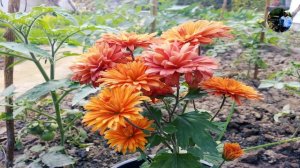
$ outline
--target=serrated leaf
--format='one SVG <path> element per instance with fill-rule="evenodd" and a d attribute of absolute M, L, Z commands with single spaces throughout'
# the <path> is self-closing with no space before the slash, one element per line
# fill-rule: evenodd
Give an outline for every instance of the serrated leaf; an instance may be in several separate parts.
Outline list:
<path fill-rule="evenodd" d="M 209 131 L 218 132 L 220 131 L 216 125 L 209 121 L 210 116 L 208 113 L 204 112 L 200 112 L 194 111 L 196 112 L 191 112 L 180 115 L 173 121 L 173 125 L 175 125 L 177 130 L 175 134 L 176 137 L 178 142 L 178 145 L 185 149 L 189 146 L 190 139 L 202 150 L 207 153 L 218 153 L 217 149 L 216 148 L 217 145 L 211 135 Z"/>
<path fill-rule="evenodd" d="M 70 157 L 64 154 L 52 152 L 48 153 L 47 153 L 42 156 L 41 155 L 42 162 L 46 165 L 51 168 L 60 167 L 61 167 L 73 164 L 75 163 L 73 159 Z"/>
<path fill-rule="evenodd" d="M 46 51 L 34 45 L 29 44 L 25 44 L 12 42 L 0 42 L 0 46 L 2 46 L 9 49 L 14 51 L 17 52 L 24 54 L 28 56 L 30 56 L 30 53 L 33 53 L 38 56 L 45 58 L 51 58 L 50 54 Z"/>
<path fill-rule="evenodd" d="M 66 79 L 61 79 L 63 80 L 54 80 L 43 83 L 36 86 L 29 90 L 19 97 L 18 96 L 17 101 L 24 99 L 31 101 L 35 101 L 42 97 L 43 96 L 47 95 L 50 92 L 60 88 L 69 86 L 70 85 L 70 81 Z"/>
<path fill-rule="evenodd" d="M 161 120 L 162 114 L 161 110 L 155 107 L 151 106 L 149 106 L 150 113 L 147 109 L 144 114 L 144 115 L 148 117 L 150 120 L 154 120 L 159 121 Z"/>
<path fill-rule="evenodd" d="M 199 158 L 187 153 L 188 154 L 177 154 L 163 153 L 154 157 L 153 161 L 150 165 L 150 168 L 200 168 Z"/>
<path fill-rule="evenodd" d="M 90 86 L 86 86 L 84 87 L 77 92 L 74 96 L 72 100 L 72 106 L 76 105 L 78 103 L 84 99 L 84 98 L 93 93 L 95 93 L 101 88 L 97 87 L 99 88 L 95 88 Z"/>

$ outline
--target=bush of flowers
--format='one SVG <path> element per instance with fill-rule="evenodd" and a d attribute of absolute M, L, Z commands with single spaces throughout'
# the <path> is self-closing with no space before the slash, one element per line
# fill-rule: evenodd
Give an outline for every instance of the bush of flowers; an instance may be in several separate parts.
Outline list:
<path fill-rule="evenodd" d="M 200 167 L 204 163 L 210 163 L 218 167 L 226 161 L 231 161 L 243 155 L 243 150 L 238 143 L 220 143 L 234 110 L 235 104 L 240 105 L 243 99 L 259 100 L 263 97 L 254 89 L 234 79 L 214 76 L 214 71 L 218 69 L 218 61 L 213 58 L 201 55 L 200 45 L 212 43 L 214 38 L 231 38 L 230 28 L 219 22 L 200 20 L 187 22 L 164 32 L 159 37 L 155 34 L 141 34 L 122 32 L 116 34 L 106 33 L 84 54 L 69 68 L 73 71 L 72 79 L 84 85 L 91 85 L 102 88 L 99 94 L 90 99 L 84 107 L 86 111 L 82 122 L 105 138 L 110 147 L 116 151 L 124 154 L 129 153 L 140 152 L 145 162 L 143 166 L 152 168 L 159 167 L 187 167 L 191 168 Z M 203 98 L 208 95 L 214 95 L 218 99 L 222 99 L 218 111 L 210 113 L 208 111 L 188 108 L 189 104 L 195 104 L 195 100 Z M 214 120 L 226 101 L 232 101 L 232 108 L 225 124 Z M 155 146 L 160 146 L 160 150 L 153 156 L 148 156 L 147 149 Z"/>

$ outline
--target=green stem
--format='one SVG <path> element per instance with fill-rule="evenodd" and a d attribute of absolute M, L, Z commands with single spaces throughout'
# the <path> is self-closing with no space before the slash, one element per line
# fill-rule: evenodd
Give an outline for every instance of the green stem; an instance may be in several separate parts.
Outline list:
<path fill-rule="evenodd" d="M 186 100 L 186 102 L 183 108 L 182 113 L 183 115 L 186 110 L 187 106 L 189 102 L 189 100 Z"/>
<path fill-rule="evenodd" d="M 29 108 L 25 108 L 36 113 L 41 114 L 39 115 L 43 115 L 47 117 L 48 117 L 48 118 L 56 121 L 56 118 L 52 116 L 47 114 L 40 111 Z"/>
<path fill-rule="evenodd" d="M 59 104 L 60 104 L 61 101 L 71 92 L 77 89 L 78 88 L 74 88 L 69 90 L 68 90 L 63 93 L 58 99 L 56 103 Z"/>
<path fill-rule="evenodd" d="M 226 96 L 224 95 L 221 105 L 218 110 L 213 117 L 212 117 L 210 121 L 213 121 L 216 116 L 217 118 L 217 116 L 221 110 L 224 105 L 226 100 Z"/>
<path fill-rule="evenodd" d="M 217 141 L 221 141 L 221 140 L 225 133 L 227 129 L 228 125 L 230 122 L 232 118 L 235 108 L 235 103 L 234 101 L 231 107 L 229 115 L 227 117 L 224 129 L 223 130 L 219 136 L 217 140 Z"/>
<path fill-rule="evenodd" d="M 225 160 L 221 161 L 223 162 L 217 167 L 220 168 L 221 168 L 225 162 Z"/>
<path fill-rule="evenodd" d="M 62 142 L 60 142 L 63 147 L 64 145 L 65 138 L 64 135 L 64 131 L 61 117 L 59 103 L 57 103 L 58 99 L 57 100 L 57 95 L 55 91 L 52 91 L 51 94 L 53 102 L 56 115 L 56 121 L 58 125 L 60 133 L 60 141 Z"/>
<path fill-rule="evenodd" d="M 295 142 L 300 141 L 300 137 L 296 137 L 298 138 L 292 138 L 283 140 L 276 142 L 269 143 L 265 144 L 252 147 L 250 147 L 243 150 L 246 152 L 247 152 L 259 149 L 268 147 L 282 144 L 291 142 Z"/>

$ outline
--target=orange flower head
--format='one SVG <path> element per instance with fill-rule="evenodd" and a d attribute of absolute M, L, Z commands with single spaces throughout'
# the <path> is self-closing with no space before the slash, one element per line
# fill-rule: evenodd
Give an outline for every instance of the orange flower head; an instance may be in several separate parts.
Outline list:
<path fill-rule="evenodd" d="M 208 92 L 218 96 L 222 96 L 223 95 L 231 97 L 236 103 L 241 104 L 240 98 L 252 99 L 253 100 L 258 100 L 262 99 L 261 95 L 254 89 L 251 87 L 244 84 L 233 79 L 218 77 L 213 77 L 201 83 L 200 86 L 204 89 L 208 91 Z"/>
<path fill-rule="evenodd" d="M 168 85 L 171 84 L 171 86 L 178 85 L 179 81 L 179 76 L 182 74 L 200 72 L 206 79 L 206 76 L 212 76 L 212 70 L 217 69 L 217 62 L 209 57 L 201 56 L 198 55 L 196 46 L 192 46 L 188 43 L 181 45 L 177 42 L 171 43 L 167 43 L 159 45 L 152 45 L 150 50 L 143 52 L 144 60 L 145 63 L 148 67 L 146 73 L 150 73 L 158 74 L 165 77 L 165 81 Z"/>
<path fill-rule="evenodd" d="M 156 33 L 148 34 L 137 34 L 133 32 L 122 32 L 118 34 L 116 34 L 108 33 L 104 34 L 100 40 L 98 40 L 98 42 L 102 42 L 103 41 L 107 42 L 111 44 L 116 44 L 121 46 L 126 49 L 128 48 L 132 53 L 136 48 L 140 47 L 145 48 L 149 46 L 152 42 L 153 39 L 154 41 L 154 35 L 155 37 Z"/>
<path fill-rule="evenodd" d="M 117 65 L 113 68 L 107 71 L 102 73 L 102 77 L 99 82 L 103 82 L 103 85 L 111 88 L 123 86 L 130 86 L 135 88 L 138 90 L 143 90 L 150 91 L 150 87 L 156 87 L 160 86 L 160 76 L 159 76 L 155 74 L 146 74 L 147 67 L 143 62 L 139 61 L 133 61 L 135 62 L 130 62 L 126 64 L 119 64 Z"/>
<path fill-rule="evenodd" d="M 208 44 L 212 43 L 212 39 L 214 38 L 227 37 L 232 37 L 230 33 L 229 32 L 230 28 L 224 25 L 220 22 L 210 21 L 204 20 L 200 20 L 195 22 L 191 21 L 186 22 L 176 27 L 174 27 L 170 29 L 163 33 L 161 37 L 171 42 L 176 41 L 180 42 L 181 44 L 190 43 L 193 45 L 204 44 Z"/>
<path fill-rule="evenodd" d="M 150 121 L 145 118 L 141 118 L 131 122 L 136 126 L 134 126 L 126 122 L 124 126 L 120 125 L 115 129 L 111 129 L 105 132 L 105 136 L 104 136 L 108 141 L 108 145 L 109 143 L 111 148 L 115 148 L 115 151 L 122 152 L 124 155 L 127 151 L 132 153 L 136 151 L 137 148 L 144 150 L 147 142 L 146 138 L 148 135 L 143 132 L 140 128 L 151 131 L 154 128 L 151 128 L 151 123 L 152 125 L 153 121 Z"/>
<path fill-rule="evenodd" d="M 223 159 L 227 161 L 231 161 L 236 159 L 240 157 L 244 154 L 244 151 L 243 151 L 238 143 L 224 143 L 223 154 Z"/>
<path fill-rule="evenodd" d="M 125 58 L 129 55 L 121 51 L 121 47 L 116 45 L 110 45 L 106 43 L 98 43 L 98 44 L 89 49 L 89 51 L 81 56 L 70 68 L 73 72 L 72 80 L 77 81 L 81 84 L 91 84 L 95 87 L 99 86 L 99 84 L 98 80 L 100 77 L 100 72 L 110 68 L 114 66 L 117 63 L 126 62 Z"/>
<path fill-rule="evenodd" d="M 83 123 L 90 127 L 92 127 L 92 131 L 100 130 L 100 133 L 103 134 L 106 129 L 111 128 L 116 128 L 117 125 L 125 126 L 125 118 L 133 120 L 143 117 L 140 113 L 142 110 L 142 108 L 136 106 L 141 104 L 143 100 L 149 100 L 149 98 L 145 96 L 141 96 L 141 93 L 136 91 L 136 89 L 129 87 L 117 87 L 112 89 L 108 88 L 103 89 L 97 96 L 91 98 L 90 101 L 83 107 L 88 111 L 83 118 Z"/>

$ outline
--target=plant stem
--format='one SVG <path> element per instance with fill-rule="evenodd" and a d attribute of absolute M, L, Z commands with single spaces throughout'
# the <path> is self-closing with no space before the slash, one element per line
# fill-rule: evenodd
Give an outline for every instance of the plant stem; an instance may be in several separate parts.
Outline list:
<path fill-rule="evenodd" d="M 270 147 L 271 146 L 278 145 L 286 143 L 300 141 L 300 137 L 296 137 L 298 138 L 291 138 L 275 142 L 265 144 L 252 147 L 250 147 L 243 150 L 246 152 L 247 152 L 255 150 L 262 148 Z"/>
<path fill-rule="evenodd" d="M 179 93 L 180 87 L 178 84 L 177 89 L 176 98 L 174 106 L 172 111 L 171 112 L 171 116 L 169 116 L 170 121 L 168 122 L 171 122 L 173 115 L 175 112 L 179 102 Z"/>
<path fill-rule="evenodd" d="M 128 48 L 127 48 L 129 51 L 132 58 L 132 61 L 136 61 L 135 60 L 134 56 L 133 51 Z"/>
<path fill-rule="evenodd" d="M 186 110 L 187 106 L 189 102 L 187 99 L 186 102 L 183 108 L 182 113 L 183 115 Z"/>
<path fill-rule="evenodd" d="M 227 129 L 227 127 L 230 122 L 234 112 L 235 108 L 235 102 L 233 102 L 231 107 L 229 115 L 227 117 L 224 129 L 223 130 L 219 136 L 217 140 L 217 141 L 221 141 L 221 140 L 225 133 Z"/>
<path fill-rule="evenodd" d="M 126 123 L 127 122 L 134 127 L 143 131 L 153 132 L 154 131 L 147 130 L 138 126 L 130 121 L 128 118 L 125 118 Z"/>
<path fill-rule="evenodd" d="M 226 100 L 226 96 L 224 94 L 222 102 L 218 110 L 213 117 L 212 117 L 210 121 L 213 121 L 214 119 L 219 113 L 224 105 L 224 104 Z"/>
<path fill-rule="evenodd" d="M 56 118 L 52 116 L 47 114 L 40 111 L 29 108 L 25 108 L 27 109 L 34 112 L 39 114 L 42 115 L 43 115 L 49 118 L 50 119 L 52 119 L 56 121 Z"/>
<path fill-rule="evenodd" d="M 193 106 L 195 111 L 198 111 L 196 107 L 195 100 L 192 100 Z"/>
<path fill-rule="evenodd" d="M 225 162 L 225 160 L 221 161 L 223 162 L 217 167 L 220 168 L 221 168 Z"/>
<path fill-rule="evenodd" d="M 59 103 L 57 103 L 58 99 L 57 101 L 57 95 L 55 91 L 51 91 L 51 94 L 52 98 L 55 111 L 56 115 L 56 122 L 57 122 L 60 133 L 60 142 L 63 147 L 64 145 L 65 138 L 64 135 L 64 131 L 61 117 Z"/>

